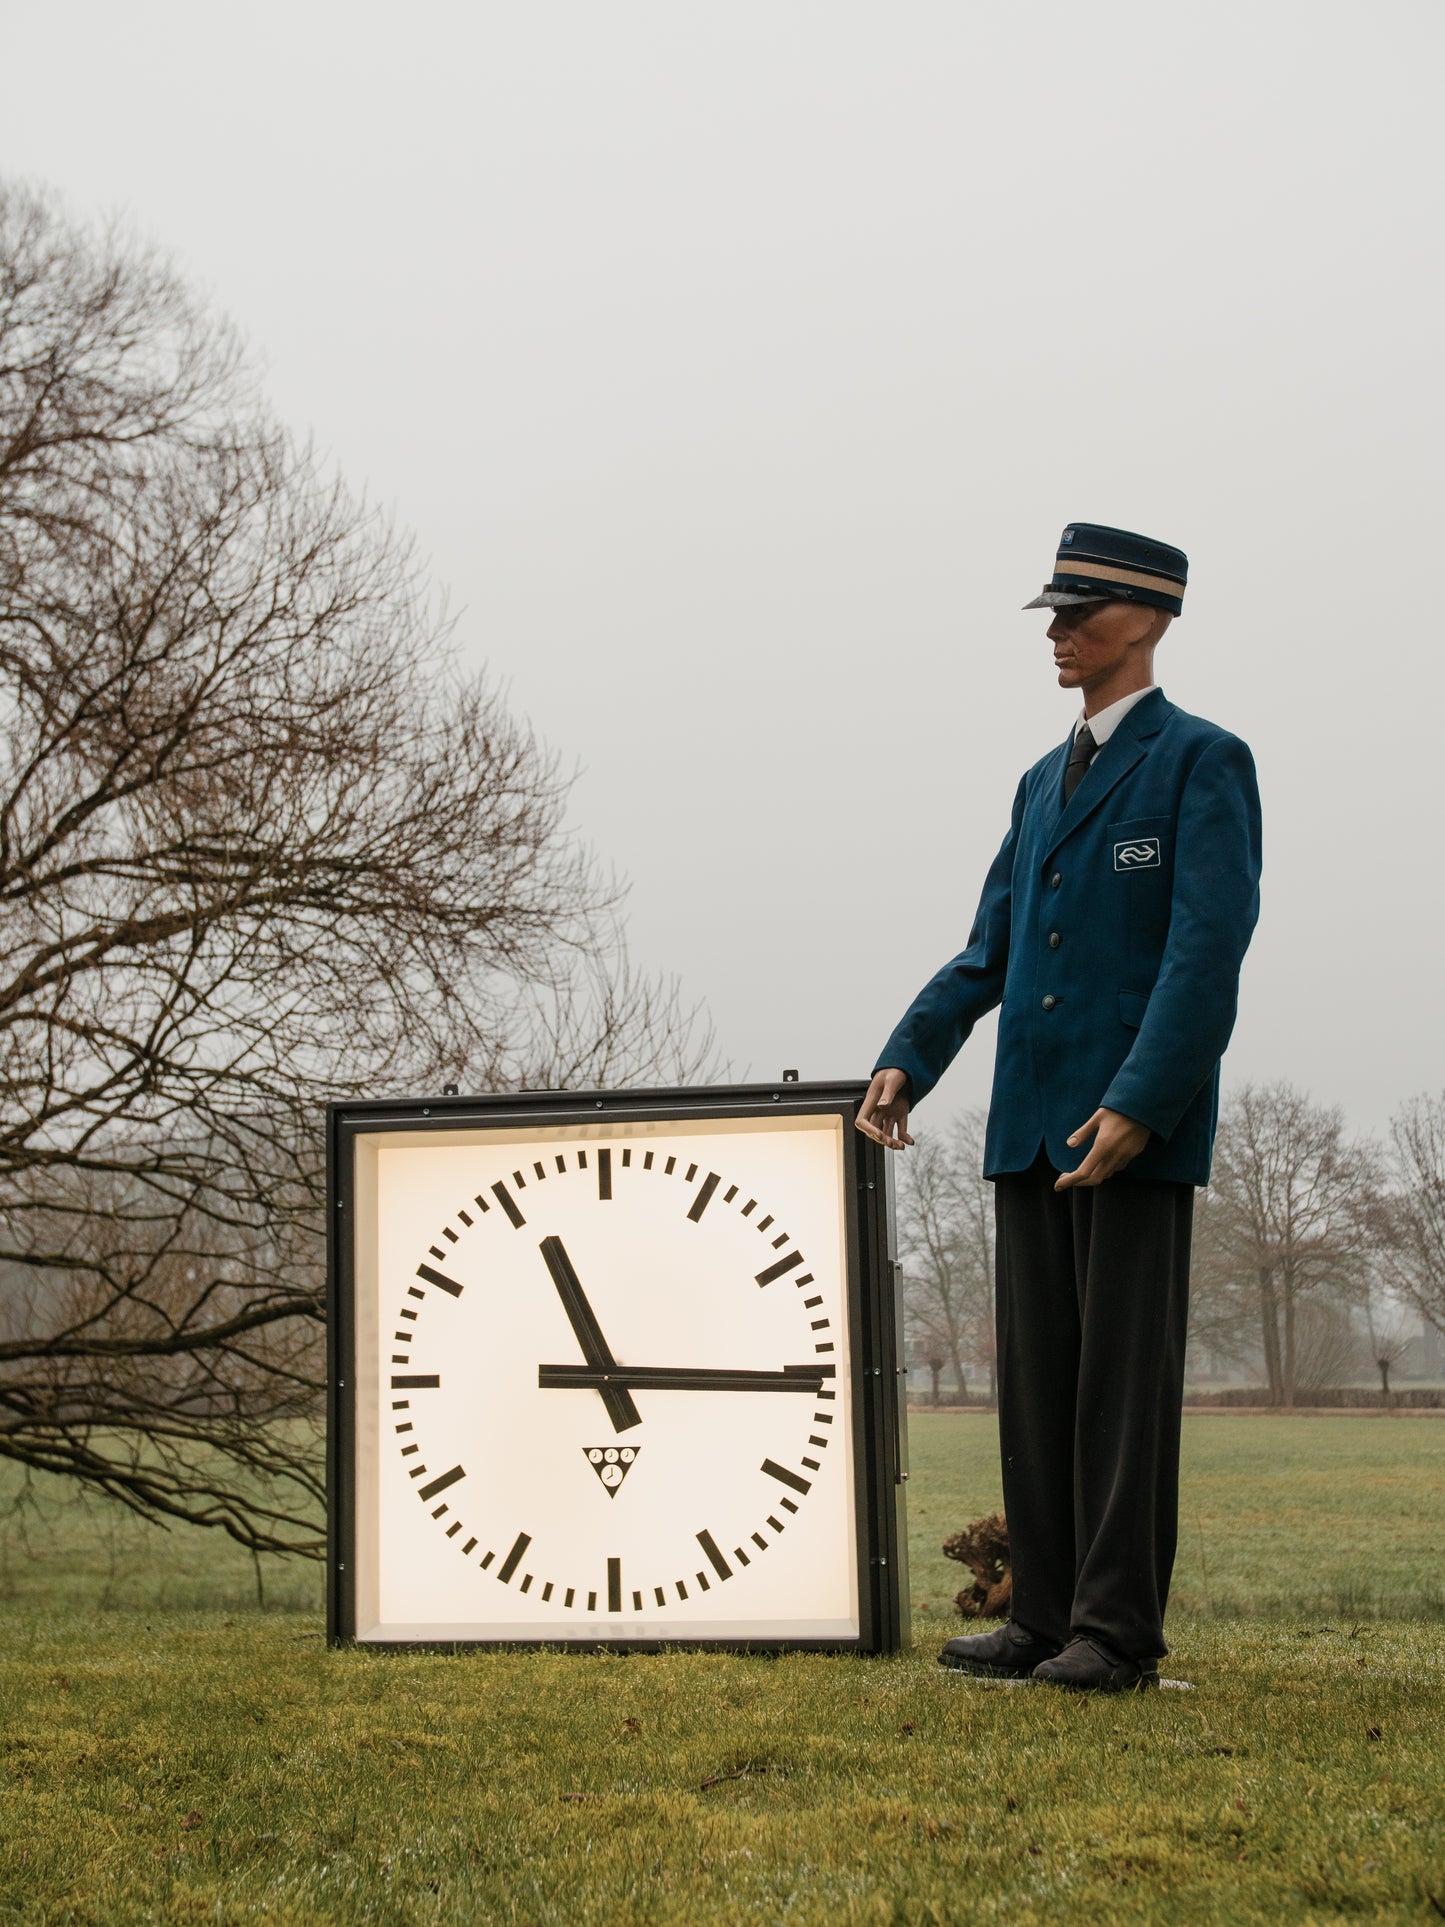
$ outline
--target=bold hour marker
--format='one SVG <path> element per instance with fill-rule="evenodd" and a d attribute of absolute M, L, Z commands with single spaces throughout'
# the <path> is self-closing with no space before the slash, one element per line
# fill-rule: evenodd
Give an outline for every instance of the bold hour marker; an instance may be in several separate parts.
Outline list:
<path fill-rule="evenodd" d="M 764 1458 L 760 1470 L 797 1492 L 807 1494 L 810 1489 L 810 1482 L 791 1470 L 778 1464 L 769 1458 Z"/>
<path fill-rule="evenodd" d="M 795 1250 L 783 1258 L 777 1261 L 755 1276 L 758 1287 L 765 1287 L 795 1268 L 803 1262 L 801 1253 Z"/>
<path fill-rule="evenodd" d="M 621 1563 L 619 1558 L 608 1558 L 607 1566 L 608 1612 L 618 1612 L 622 1611 Z"/>
<path fill-rule="evenodd" d="M 689 1220 L 695 1223 L 700 1221 L 721 1181 L 719 1174 L 710 1172 L 699 1189 L 687 1214 Z"/>
<path fill-rule="evenodd" d="M 429 1265 L 423 1264 L 417 1267 L 417 1275 L 427 1282 L 443 1290 L 452 1296 L 458 1298 L 462 1295 L 463 1287 Z"/>
<path fill-rule="evenodd" d="M 498 1182 L 492 1186 L 492 1191 L 514 1228 L 522 1228 L 526 1221 L 516 1202 L 508 1191 L 504 1183 Z"/>
<path fill-rule="evenodd" d="M 439 1389 L 441 1384 L 440 1375 L 410 1375 L 392 1376 L 390 1380 L 390 1388 L 394 1390 L 403 1389 Z M 395 1405 L 393 1409 L 406 1409 L 406 1401 L 401 1407 Z"/>
<path fill-rule="evenodd" d="M 604 1147 L 599 1149 L 597 1158 L 598 1192 L 599 1201 L 610 1201 L 612 1197 L 612 1165 L 610 1148 Z"/>
<path fill-rule="evenodd" d="M 697 1533 L 696 1537 L 710 1563 L 720 1579 L 725 1580 L 731 1576 L 731 1570 L 709 1531 L 704 1530 Z"/>
<path fill-rule="evenodd" d="M 464 1469 L 459 1463 L 418 1490 L 419 1495 L 424 1501 L 428 1501 L 461 1480 L 466 1476 Z"/>
<path fill-rule="evenodd" d="M 519 1533 L 497 1574 L 499 1581 L 503 1583 L 509 1583 L 531 1541 L 531 1536 L 525 1533 Z"/>

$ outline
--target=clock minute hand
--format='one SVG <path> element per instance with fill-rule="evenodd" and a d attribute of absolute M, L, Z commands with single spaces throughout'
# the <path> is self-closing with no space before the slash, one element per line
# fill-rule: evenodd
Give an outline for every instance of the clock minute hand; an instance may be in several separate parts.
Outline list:
<path fill-rule="evenodd" d="M 617 1386 L 672 1390 L 733 1391 L 759 1391 L 815 1395 L 833 1369 L 820 1366 L 791 1366 L 779 1371 L 749 1369 L 643 1366 L 540 1365 L 538 1381 L 540 1388 L 612 1387 Z"/>
<path fill-rule="evenodd" d="M 560 1237 L 550 1236 L 540 1241 L 541 1252 L 587 1363 L 594 1373 L 616 1372 L 618 1368 Z M 616 1432 L 621 1432 L 641 1424 L 640 1414 L 630 1393 L 625 1386 L 604 1381 L 597 1388 Z"/>

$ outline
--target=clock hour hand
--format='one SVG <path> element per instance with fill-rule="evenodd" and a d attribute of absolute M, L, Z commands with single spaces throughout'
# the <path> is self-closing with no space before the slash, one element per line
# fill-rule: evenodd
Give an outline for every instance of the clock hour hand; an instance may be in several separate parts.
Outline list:
<path fill-rule="evenodd" d="M 819 1366 L 789 1366 L 780 1371 L 745 1369 L 647 1366 L 594 1367 L 589 1365 L 540 1365 L 538 1383 L 541 1388 L 613 1387 L 620 1386 L 673 1390 L 782 1392 L 815 1396 L 834 1368 Z"/>
<path fill-rule="evenodd" d="M 616 1433 L 640 1425 L 641 1418 L 631 1394 L 624 1385 L 608 1382 L 606 1375 L 619 1370 L 560 1238 L 551 1235 L 541 1241 L 540 1249 L 589 1369 L 603 1377 L 589 1381 L 595 1383 Z"/>

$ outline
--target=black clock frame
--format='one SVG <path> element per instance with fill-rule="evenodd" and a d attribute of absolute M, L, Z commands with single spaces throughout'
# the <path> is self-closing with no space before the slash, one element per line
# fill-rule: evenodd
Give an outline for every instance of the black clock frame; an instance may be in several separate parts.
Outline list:
<path fill-rule="evenodd" d="M 626 1652 L 685 1648 L 736 1651 L 852 1651 L 875 1654 L 899 1651 L 910 1643 L 905 1497 L 908 1474 L 901 1282 L 896 1255 L 891 1170 L 884 1150 L 852 1127 L 867 1087 L 861 1082 L 778 1083 L 653 1090 L 518 1093 L 332 1104 L 327 1108 L 328 1332 L 327 1455 L 328 1513 L 327 1635 L 330 1645 L 357 1644 L 384 1650 L 507 1647 Z M 844 1123 L 846 1296 L 851 1366 L 859 1636 L 850 1640 L 637 1638 L 602 1640 L 547 1636 L 529 1640 L 356 1641 L 355 1498 L 354 1144 L 361 1134 L 550 1125 L 651 1123 L 798 1116 L 839 1116 Z"/>

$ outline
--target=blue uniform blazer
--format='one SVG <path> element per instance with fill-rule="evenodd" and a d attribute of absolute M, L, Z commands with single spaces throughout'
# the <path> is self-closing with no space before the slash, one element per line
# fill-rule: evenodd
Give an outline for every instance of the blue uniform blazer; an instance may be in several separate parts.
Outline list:
<path fill-rule="evenodd" d="M 1065 806 L 1062 785 L 1070 741 L 1048 753 L 1021 779 L 1007 836 L 988 874 L 968 946 L 928 982 L 889 1039 L 877 1063 L 907 1072 L 915 1103 L 930 1092 L 984 1013 L 1002 1003 L 985 1157 L 986 1176 L 1027 1169 L 1042 1147 L 1061 1172 L 1077 1167 L 1089 1146 L 1070 1149 L 1065 1140 L 1102 1105 L 1141 1121 L 1154 1135 L 1122 1176 L 1207 1183 L 1218 1111 L 1219 1063 L 1235 1022 L 1239 970 L 1258 916 L 1262 819 L 1253 759 L 1239 738 L 1170 704 L 1156 689 L 1126 712 Z"/>

